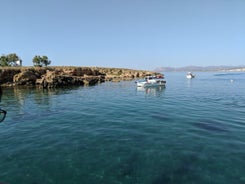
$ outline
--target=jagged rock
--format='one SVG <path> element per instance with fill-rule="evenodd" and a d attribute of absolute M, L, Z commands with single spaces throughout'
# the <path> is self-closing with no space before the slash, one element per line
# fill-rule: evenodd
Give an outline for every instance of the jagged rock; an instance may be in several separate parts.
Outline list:
<path fill-rule="evenodd" d="M 0 68 L 0 84 L 3 85 L 13 86 L 16 85 L 36 85 L 45 88 L 53 88 L 74 85 L 93 85 L 101 82 L 110 81 L 116 81 L 118 82 L 122 80 L 131 80 L 135 78 L 143 77 L 149 74 L 153 75 L 157 73 L 153 72 L 139 70 L 135 70 L 115 68 L 109 68 L 87 67 L 21 67 L 21 69 L 16 67 L 11 67 L 6 69 Z"/>
<path fill-rule="evenodd" d="M 77 77 L 66 75 L 60 75 L 60 72 L 58 71 L 50 71 L 48 69 L 45 75 L 42 75 L 41 79 L 37 80 L 36 79 L 36 84 L 39 85 L 44 88 L 51 88 L 67 86 L 72 85 L 83 85 L 83 81 Z"/>
<path fill-rule="evenodd" d="M 37 77 L 34 72 L 30 70 L 25 70 L 27 71 L 24 71 L 15 75 L 14 74 L 13 81 L 14 83 L 18 85 L 34 85 L 36 81 Z"/>
<path fill-rule="evenodd" d="M 0 69 L 0 84 L 3 84 L 7 83 L 5 84 L 9 83 L 13 83 L 13 77 L 17 74 L 21 72 L 20 68 L 15 69 L 17 68 L 13 69 Z"/>

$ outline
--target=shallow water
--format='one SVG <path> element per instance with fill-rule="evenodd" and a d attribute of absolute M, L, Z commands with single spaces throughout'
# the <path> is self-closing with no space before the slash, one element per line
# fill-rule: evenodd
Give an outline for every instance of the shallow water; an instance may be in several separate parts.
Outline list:
<path fill-rule="evenodd" d="M 101 183 L 110 184 L 131 183 L 135 184 L 196 183 L 245 183 L 245 73 L 218 73 L 204 72 L 196 73 L 196 78 L 190 80 L 185 78 L 185 73 L 165 73 L 167 83 L 166 88 L 150 88 L 146 89 L 136 88 L 134 81 L 130 81 L 115 83 L 107 82 L 94 86 L 54 90 L 24 89 L 17 88 L 13 89 L 4 89 L 0 108 L 7 110 L 8 114 L 4 122 L 0 124 L 0 181 L 9 184 L 72 184 L 76 183 L 81 184 Z"/>

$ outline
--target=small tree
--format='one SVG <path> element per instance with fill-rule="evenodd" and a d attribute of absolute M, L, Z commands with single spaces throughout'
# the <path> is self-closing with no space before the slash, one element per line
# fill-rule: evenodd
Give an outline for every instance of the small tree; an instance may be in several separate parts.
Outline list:
<path fill-rule="evenodd" d="M 47 56 L 43 56 L 42 58 L 42 62 L 44 66 L 47 66 L 51 64 L 51 62 L 48 58 Z"/>
<path fill-rule="evenodd" d="M 42 67 L 40 66 L 42 66 L 41 63 L 41 57 L 36 55 L 36 57 L 35 55 L 33 59 L 32 62 L 33 60 L 33 65 L 36 66 Z"/>
<path fill-rule="evenodd" d="M 14 53 L 9 54 L 7 55 L 8 61 L 10 65 L 11 66 L 15 66 L 16 65 L 16 61 L 20 60 L 20 58 Z"/>
<path fill-rule="evenodd" d="M 3 55 L 0 57 L 0 66 L 9 66 L 9 64 L 7 56 Z"/>
<path fill-rule="evenodd" d="M 40 66 L 38 67 L 47 66 L 51 64 L 51 62 L 48 58 L 47 56 L 42 56 L 36 55 L 35 57 L 34 55 L 33 62 L 34 66 Z"/>
<path fill-rule="evenodd" d="M 14 53 L 13 53 L 6 55 L 2 55 L 0 58 L 0 66 L 16 66 L 16 62 L 21 60 L 20 59 L 15 53 Z"/>

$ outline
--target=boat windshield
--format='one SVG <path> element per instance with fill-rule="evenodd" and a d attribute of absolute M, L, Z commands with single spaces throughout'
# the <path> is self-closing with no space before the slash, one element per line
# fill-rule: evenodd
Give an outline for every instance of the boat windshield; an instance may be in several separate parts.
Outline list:
<path fill-rule="evenodd" d="M 146 80 L 150 80 L 155 78 L 152 76 L 148 76 L 144 79 Z"/>

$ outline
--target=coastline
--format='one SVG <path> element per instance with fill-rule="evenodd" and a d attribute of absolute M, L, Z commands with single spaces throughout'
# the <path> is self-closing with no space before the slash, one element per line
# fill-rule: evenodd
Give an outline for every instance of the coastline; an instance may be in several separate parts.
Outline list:
<path fill-rule="evenodd" d="M 43 88 L 53 88 L 69 86 L 75 86 L 92 85 L 103 82 L 107 81 L 111 81 L 118 82 L 124 80 L 132 80 L 138 78 L 142 78 L 148 75 L 155 75 L 160 73 L 152 71 L 139 70 L 120 68 L 114 68 L 92 67 L 86 67 L 64 66 L 54 66 L 52 67 L 0 67 L 0 86 L 4 87 L 23 86 L 37 86 Z"/>

